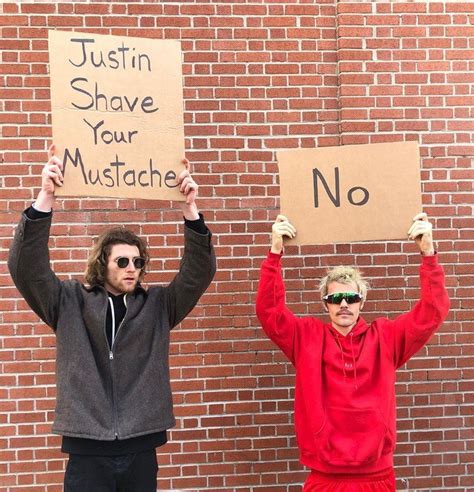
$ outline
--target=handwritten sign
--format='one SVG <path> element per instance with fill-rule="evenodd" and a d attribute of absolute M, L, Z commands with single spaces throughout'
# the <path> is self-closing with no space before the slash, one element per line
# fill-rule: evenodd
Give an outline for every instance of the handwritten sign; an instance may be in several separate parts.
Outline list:
<path fill-rule="evenodd" d="M 53 139 L 59 148 L 64 167 L 64 186 L 56 191 L 58 195 L 183 200 L 183 196 L 177 187 L 177 177 L 183 169 L 184 147 L 181 53 L 180 42 L 171 40 L 156 40 L 72 32 L 49 31 L 49 38 Z"/>
<path fill-rule="evenodd" d="M 277 152 L 280 177 L 280 195 L 281 213 L 287 217 L 297 230 L 296 238 L 287 243 L 300 245 L 372 240 L 404 239 L 415 215 L 422 211 L 418 142 L 400 142 L 364 145 L 351 145 L 313 149 L 285 150 Z"/>

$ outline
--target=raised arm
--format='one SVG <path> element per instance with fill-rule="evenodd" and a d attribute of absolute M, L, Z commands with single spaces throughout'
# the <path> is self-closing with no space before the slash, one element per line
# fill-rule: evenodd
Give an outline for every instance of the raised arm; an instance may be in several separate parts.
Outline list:
<path fill-rule="evenodd" d="M 259 284 L 256 303 L 256 313 L 264 330 L 268 336 L 285 354 L 291 362 L 295 365 L 295 356 L 294 349 L 297 324 L 301 321 L 286 307 L 286 297 L 281 268 L 281 253 L 283 249 L 283 236 L 294 237 L 297 232 L 285 216 L 279 215 L 272 227 L 272 242 L 271 249 L 261 267 Z"/>
<path fill-rule="evenodd" d="M 420 268 L 420 299 L 411 311 L 398 317 L 390 323 L 385 333 L 394 349 L 394 360 L 396 367 L 400 367 L 425 345 L 432 335 L 440 326 L 448 314 L 449 306 L 449 300 L 445 285 L 444 269 L 438 263 L 438 256 L 435 250 L 433 240 L 432 225 L 428 220 L 426 213 L 415 216 L 414 221 L 408 233 L 408 237 L 416 242 L 422 255 L 422 262 Z"/>
<path fill-rule="evenodd" d="M 48 243 L 51 220 L 51 212 L 55 197 L 55 186 L 62 186 L 62 164 L 54 155 L 54 145 L 49 148 L 49 159 L 42 171 L 42 178 L 41 189 L 34 205 L 23 213 L 12 243 L 9 254 L 8 265 L 13 281 L 20 292 L 33 311 L 47 324 L 55 329 L 56 325 L 61 283 L 50 267 Z"/>
<path fill-rule="evenodd" d="M 183 320 L 188 313 L 192 310 L 213 279 L 216 269 L 216 259 L 211 239 L 212 235 L 205 224 L 203 217 L 199 212 L 196 202 L 198 191 L 198 185 L 191 176 L 189 163 L 186 159 L 182 161 L 185 168 L 178 178 L 180 189 L 187 201 L 180 203 L 185 221 L 184 235 L 185 239 L 185 247 L 178 274 L 166 289 L 170 326 L 173 327 Z"/>

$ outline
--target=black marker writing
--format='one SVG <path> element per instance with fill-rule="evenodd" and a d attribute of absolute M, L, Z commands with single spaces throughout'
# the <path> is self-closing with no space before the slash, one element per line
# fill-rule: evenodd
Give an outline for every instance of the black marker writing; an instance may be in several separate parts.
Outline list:
<path fill-rule="evenodd" d="M 80 43 L 81 49 L 77 62 L 69 58 L 69 62 L 76 67 L 81 67 L 88 63 L 94 67 L 106 67 L 114 69 L 122 69 L 124 70 L 135 69 L 139 71 L 146 70 L 151 71 L 151 61 L 148 55 L 142 53 L 134 54 L 135 48 L 131 48 L 125 45 L 123 41 L 120 46 L 113 50 L 109 50 L 104 53 L 100 48 L 97 52 L 93 50 L 94 39 L 90 38 L 71 38 L 71 43 Z"/>
<path fill-rule="evenodd" d="M 148 165 L 140 170 L 136 169 L 127 169 L 127 164 L 119 159 L 118 155 L 115 156 L 115 160 L 109 163 L 109 167 L 98 169 L 89 169 L 84 162 L 81 154 L 79 148 L 75 148 L 74 155 L 66 147 L 63 159 L 63 174 L 66 175 L 67 166 L 69 162 L 76 168 L 80 168 L 84 184 L 103 186 L 110 188 L 129 187 L 174 188 L 178 186 L 176 173 L 171 169 L 163 173 L 154 168 L 153 158 L 149 158 Z"/>
<path fill-rule="evenodd" d="M 106 144 L 117 143 L 132 143 L 132 139 L 134 135 L 135 135 L 139 132 L 135 130 L 129 130 L 128 132 L 115 130 L 114 131 L 106 130 L 98 131 L 104 124 L 104 120 L 99 121 L 95 126 L 88 121 L 84 117 L 83 120 L 93 131 L 94 145 L 97 145 L 99 141 L 99 137 L 101 142 Z"/>
<path fill-rule="evenodd" d="M 334 173 L 335 183 L 334 190 L 334 194 L 331 190 L 323 174 L 316 168 L 313 169 L 313 180 L 314 202 L 314 207 L 319 208 L 319 182 L 321 182 L 325 190 L 327 195 L 335 207 L 341 207 L 340 190 L 339 168 L 335 166 Z M 370 195 L 368 190 L 360 186 L 355 186 L 348 190 L 347 197 L 348 201 L 353 205 L 358 206 L 362 206 L 368 202 Z M 357 202 L 354 199 L 353 195 L 359 189 L 363 194 L 362 199 Z"/>
<path fill-rule="evenodd" d="M 87 97 L 87 99 L 79 103 L 71 102 L 72 106 L 78 109 L 87 110 L 125 112 L 134 112 L 139 109 L 145 113 L 155 113 L 160 108 L 154 107 L 154 102 L 152 96 L 145 96 L 141 98 L 137 96 L 133 97 L 115 95 L 109 96 L 101 92 L 97 82 L 95 82 L 93 94 L 83 87 L 85 85 L 87 88 L 88 79 L 84 77 L 76 77 L 69 82 L 73 90 Z"/>

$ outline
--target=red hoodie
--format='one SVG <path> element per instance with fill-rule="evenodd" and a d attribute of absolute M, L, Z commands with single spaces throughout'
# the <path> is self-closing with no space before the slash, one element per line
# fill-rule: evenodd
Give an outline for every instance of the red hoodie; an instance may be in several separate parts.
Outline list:
<path fill-rule="evenodd" d="M 311 468 L 326 473 L 350 473 L 364 474 L 376 472 L 393 466 L 393 455 L 396 439 L 395 371 L 421 348 L 445 319 L 449 308 L 449 301 L 445 287 L 443 270 L 437 261 L 437 255 L 423 257 L 420 269 L 421 298 L 411 311 L 392 320 L 380 317 L 368 325 L 362 317 L 347 336 L 340 335 L 331 325 L 312 317 L 296 317 L 286 308 L 284 286 L 281 273 L 281 256 L 270 252 L 262 265 L 256 308 L 258 317 L 266 333 L 280 348 L 296 368 L 295 413 L 295 426 L 301 462 Z"/>

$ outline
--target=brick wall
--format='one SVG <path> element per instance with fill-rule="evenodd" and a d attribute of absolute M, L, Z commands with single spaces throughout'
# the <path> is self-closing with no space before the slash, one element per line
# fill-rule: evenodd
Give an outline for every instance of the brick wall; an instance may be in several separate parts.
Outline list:
<path fill-rule="evenodd" d="M 167 445 L 159 450 L 159 489 L 266 491 L 298 491 L 307 473 L 298 462 L 292 420 L 293 370 L 260 329 L 253 313 L 259 266 L 268 248 L 271 223 L 278 211 L 278 185 L 275 149 L 418 139 L 421 145 L 424 210 L 431 216 L 452 300 L 450 317 L 430 343 L 399 372 L 397 387 L 399 432 L 396 465 L 399 491 L 474 490 L 474 329 L 473 318 L 474 239 L 473 202 L 474 4 L 453 2 L 410 2 L 260 1 L 250 2 L 103 2 L 31 3 L 5 2 L 0 7 L 1 42 L 0 291 L 0 486 L 2 491 L 52 492 L 61 490 L 65 458 L 59 451 L 60 439 L 50 433 L 54 409 L 54 336 L 30 311 L 11 283 L 4 261 L 18 215 L 38 193 L 40 171 L 51 139 L 47 35 L 49 28 L 87 30 L 99 33 L 182 40 L 187 154 L 202 189 L 199 203 L 214 234 L 219 268 L 216 280 L 188 319 L 172 335 L 171 362 L 177 424 Z M 284 262 L 290 307 L 297 313 L 322 314 L 315 291 L 316 280 L 329 264 L 350 263 L 361 266 L 372 281 L 372 292 L 366 306 L 366 317 L 393 316 L 411 307 L 418 294 L 417 255 L 414 245 L 403 241 L 377 242 L 289 248 Z M 51 242 L 54 269 L 63 277 L 81 277 L 91 238 L 108 223 L 129 224 L 150 240 L 154 260 L 150 282 L 170 280 L 182 247 L 180 214 L 166 203 L 105 199 L 60 199 L 57 204 Z"/>

